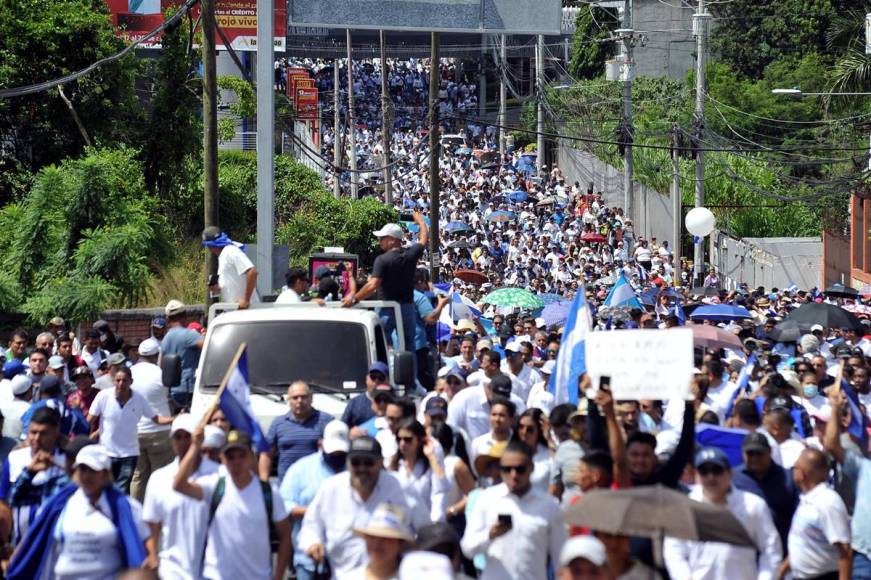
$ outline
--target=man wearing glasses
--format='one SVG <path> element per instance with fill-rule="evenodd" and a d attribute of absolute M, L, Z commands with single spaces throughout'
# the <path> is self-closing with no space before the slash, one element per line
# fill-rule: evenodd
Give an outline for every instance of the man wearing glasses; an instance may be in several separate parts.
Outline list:
<path fill-rule="evenodd" d="M 471 512 L 461 544 L 464 553 L 469 559 L 479 554 L 487 555 L 486 565 L 480 578 L 484 580 L 508 579 L 546 578 L 548 557 L 554 562 L 558 562 L 561 549 L 566 539 L 566 530 L 560 509 L 555 499 L 546 493 L 531 486 L 532 462 L 532 450 L 524 442 L 514 441 L 507 446 L 500 460 L 501 483 L 483 491 Z"/>
<path fill-rule="evenodd" d="M 376 385 L 383 384 L 388 384 L 389 372 L 388 364 L 380 361 L 376 361 L 370 365 L 365 379 L 367 391 L 356 396 L 351 399 L 345 409 L 341 419 L 344 422 L 351 428 L 361 425 L 375 416 L 375 412 L 372 407 L 372 404 L 374 399 L 373 395 Z"/>
<path fill-rule="evenodd" d="M 383 469 L 381 446 L 373 437 L 365 436 L 351 440 L 348 456 L 348 470 L 326 480 L 320 488 L 305 513 L 297 541 L 299 548 L 320 565 L 327 558 L 335 577 L 341 577 L 368 563 L 368 556 L 364 539 L 353 533 L 352 529 L 365 527 L 376 507 L 384 503 L 398 506 L 408 515 L 413 529 L 417 530 L 430 523 L 429 514 L 413 491 L 404 490 L 396 477 Z"/>
<path fill-rule="evenodd" d="M 755 548 L 714 542 L 697 542 L 667 537 L 664 542 L 663 551 L 667 571 L 671 577 L 691 579 L 712 578 L 775 578 L 782 558 L 781 541 L 773 522 L 768 506 L 763 499 L 754 494 L 736 489 L 732 485 L 732 475 L 728 457 L 718 448 L 704 448 L 696 454 L 694 463 L 697 473 L 697 481 L 700 485 L 690 492 L 689 497 L 694 500 L 726 507 L 744 526 L 755 544 Z"/>

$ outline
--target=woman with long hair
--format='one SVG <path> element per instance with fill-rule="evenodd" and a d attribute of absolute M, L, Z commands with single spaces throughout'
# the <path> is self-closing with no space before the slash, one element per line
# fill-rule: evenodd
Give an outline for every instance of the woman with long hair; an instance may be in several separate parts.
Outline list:
<path fill-rule="evenodd" d="M 534 466 L 531 479 L 531 484 L 546 493 L 550 484 L 552 461 L 549 440 L 549 427 L 546 416 L 539 408 L 531 408 L 522 413 L 517 422 L 517 426 L 513 435 L 513 440 L 522 441 L 534 450 L 533 461 Z"/>
<path fill-rule="evenodd" d="M 435 441 L 428 436 L 422 424 L 415 420 L 408 420 L 399 427 L 396 434 L 398 452 L 391 458 L 389 469 L 395 472 L 404 489 L 413 489 L 422 500 L 433 521 L 445 520 L 447 495 L 450 485 L 445 475 L 444 466 L 436 451 Z"/>
<path fill-rule="evenodd" d="M 455 437 L 453 430 L 447 423 L 438 422 L 433 424 L 430 430 L 430 436 L 441 444 L 444 454 L 445 476 L 448 482 L 448 488 L 445 501 L 447 518 L 461 536 L 465 525 L 464 514 L 468 494 L 475 486 L 475 478 L 469 466 L 469 457 L 465 450 L 465 444 L 462 436 Z"/>

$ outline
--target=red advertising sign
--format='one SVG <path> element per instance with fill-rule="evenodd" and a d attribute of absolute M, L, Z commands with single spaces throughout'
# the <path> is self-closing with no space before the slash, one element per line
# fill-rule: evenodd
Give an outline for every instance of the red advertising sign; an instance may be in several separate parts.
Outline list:
<path fill-rule="evenodd" d="M 110 13 L 111 22 L 115 26 L 117 35 L 125 40 L 132 42 L 140 40 L 164 21 L 164 14 L 169 9 L 174 9 L 184 4 L 183 0 L 105 0 Z M 239 51 L 256 51 L 256 33 L 257 0 L 216 0 L 215 14 L 217 23 L 224 33 L 233 49 Z M 274 51 L 285 52 L 287 17 L 286 0 L 274 0 Z M 161 48 L 160 34 L 139 46 L 145 48 Z M 199 16 L 200 4 L 198 3 L 190 10 L 194 21 Z M 227 49 L 218 35 L 216 41 L 218 50 Z"/>
<path fill-rule="evenodd" d="M 296 88 L 296 101 L 297 119 L 314 120 L 318 118 L 318 88 Z"/>
<path fill-rule="evenodd" d="M 314 88 L 314 81 L 310 79 L 302 79 L 298 78 L 295 79 L 293 91 L 295 108 L 299 109 L 298 108 L 298 89 L 309 89 Z"/>

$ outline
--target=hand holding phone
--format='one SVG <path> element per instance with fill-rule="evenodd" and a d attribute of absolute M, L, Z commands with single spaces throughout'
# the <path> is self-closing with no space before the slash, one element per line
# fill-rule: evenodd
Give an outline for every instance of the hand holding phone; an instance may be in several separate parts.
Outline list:
<path fill-rule="evenodd" d="M 497 517 L 497 522 L 491 527 L 489 536 L 491 540 L 499 537 L 509 532 L 512 528 L 512 516 L 509 514 L 499 514 Z"/>

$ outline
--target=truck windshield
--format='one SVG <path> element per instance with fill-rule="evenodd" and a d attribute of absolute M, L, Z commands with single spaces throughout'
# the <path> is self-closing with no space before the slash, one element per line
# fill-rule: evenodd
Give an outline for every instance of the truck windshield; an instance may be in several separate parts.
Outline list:
<path fill-rule="evenodd" d="M 364 324 L 323 321 L 276 321 L 215 326 L 209 339 L 203 367 L 203 385 L 206 390 L 214 390 L 220 383 L 240 343 L 244 341 L 247 345 L 249 378 L 253 386 L 283 394 L 291 382 L 298 380 L 308 381 L 316 392 L 319 385 L 325 389 L 350 393 L 355 391 L 344 387 L 352 381 L 357 391 L 365 389 L 365 377 L 369 364 L 368 341 Z"/>

